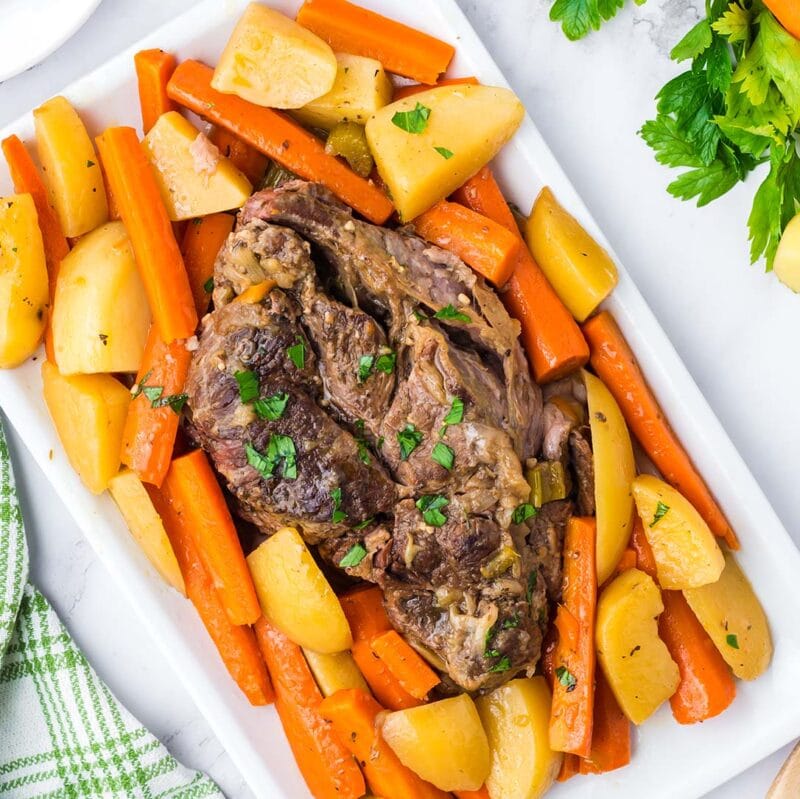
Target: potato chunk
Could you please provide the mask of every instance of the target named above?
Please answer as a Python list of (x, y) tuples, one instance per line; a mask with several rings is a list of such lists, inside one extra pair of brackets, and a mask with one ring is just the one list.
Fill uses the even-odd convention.
[(679, 590), (698, 587), (718, 581), (724, 566), (724, 558), (716, 539), (706, 523), (691, 503), (672, 487), (663, 481), (651, 475), (641, 475), (633, 481), (632, 488), (635, 502), (656, 561), (659, 583), (662, 588)]
[(465, 693), (455, 697), (392, 713), (386, 717), (382, 727), (382, 735), (402, 763), (422, 778), (444, 791), (465, 791), (478, 790), (487, 778), (490, 766), (489, 744), (474, 702)]
[(54, 364), (43, 362), (42, 369), (44, 398), (61, 442), (71, 464), (89, 490), (96, 494), (102, 493), (120, 466), (120, 454), (124, 425), (131, 397), (129, 390), (113, 377), (107, 374), (62, 376)]
[(83, 123), (75, 110), (64, 97), (57, 96), (46, 102), (33, 112), (38, 153), (42, 165), (43, 177), (65, 235), (70, 238), (81, 236), (108, 220), (108, 208), (103, 177), (94, 146)]
[(489, 742), (491, 757), (490, 771), (486, 783), (491, 799), (539, 799), (551, 786), (561, 767), (562, 754), (551, 750), (549, 742), (549, 725), (551, 706), (551, 694), (543, 677), (514, 679), (490, 693), (476, 699), (476, 705)]
[(594, 375), (586, 372), (584, 378), (587, 394), (593, 452), (597, 525), (597, 546), (596, 550), (598, 585), (602, 585), (612, 574), (629, 540), (632, 529), (633, 503), (631, 483), (635, 475), (635, 464), (630, 436), (624, 419), (616, 401), (604, 383)]
[(251, 3), (246, 9), (234, 30), (218, 62), (211, 84), (217, 91), (233, 94), (258, 105), (282, 109), (297, 109), (326, 94), (333, 88), (337, 72), (337, 60), (330, 46), (320, 38), (285, 15), (258, 3)]
[(151, 322), (151, 314), (130, 241), (122, 221), (113, 221), (105, 224), (83, 237), (61, 263), (56, 288), (56, 299), (52, 322), (55, 358), (61, 374), (127, 372), (138, 372)]
[(143, 147), (153, 167), (160, 191), (171, 220), (179, 221), (228, 210), (240, 208), (252, 193), (252, 186), (247, 178), (212, 144), (208, 138), (177, 112), (167, 112), (160, 117), (143, 141)]
[(343, 53), (336, 53), (337, 67), (336, 77), (332, 90), (292, 113), (304, 125), (329, 131), (342, 122), (354, 122), (364, 125), (369, 117), (391, 101), (393, 90), (392, 84), (381, 63), (375, 59)]
[(31, 194), (0, 196), (0, 368), (9, 368), (19, 365), (35, 351), (38, 346), (46, 324), (48, 301), (48, 278), (44, 249), (35, 206)]
[(666, 646), (659, 636), (657, 618), (664, 610), (660, 590), (651, 577), (638, 569), (630, 569), (624, 572), (605, 588), (598, 601), (596, 629), (597, 656), (602, 669), (623, 712), (634, 724), (641, 724), (666, 700), (676, 691), (680, 678), (678, 667), (672, 659)]
[(788, 224), (781, 237), (774, 260), (773, 270), (778, 279), (796, 293), (800, 291), (800, 214), (798, 214)]
[(381, 177), (388, 187), (401, 219), (408, 222), (451, 193), (491, 160), (516, 131), (524, 117), (524, 109), (518, 98), (508, 89), (476, 85), (451, 85), (432, 89), (387, 105), (372, 115), (366, 126), (367, 138)]
[(345, 651), (331, 654), (324, 654), (305, 648), (304, 655), (320, 690), (325, 697), (330, 696), (339, 690), (354, 689), (359, 689), (369, 693), (369, 687), (349, 651)]
[(287, 527), (278, 531), (249, 555), (247, 559), (264, 616), (295, 643), (304, 648), (325, 654), (333, 654), (350, 648), (352, 644), (351, 632), (341, 604), (297, 531)]
[(146, 488), (136, 473), (128, 469), (124, 470), (110, 479), (108, 487), (132, 535), (144, 553), (166, 583), (185, 595), (186, 591), (184, 580), (175, 555), (161, 519), (152, 502)]
[(698, 588), (687, 589), (683, 593), (689, 605), (735, 675), (741, 679), (752, 680), (760, 676), (767, 668), (772, 657), (773, 649), (768, 622), (764, 611), (752, 587), (731, 553), (727, 549), (724, 553), (725, 567), (718, 581)]

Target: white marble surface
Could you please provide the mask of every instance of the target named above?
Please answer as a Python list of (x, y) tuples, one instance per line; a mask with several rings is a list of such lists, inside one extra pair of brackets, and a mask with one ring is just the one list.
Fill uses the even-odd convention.
[[(663, 190), (669, 178), (634, 133), (653, 110), (652, 96), (676, 69), (666, 58), (671, 45), (698, 19), (702, 0), (651, 0), (642, 8), (628, 8), (601, 33), (582, 43), (569, 44), (546, 16), (551, 3), (541, 0), (458, 0), (515, 88), (614, 247), (628, 267), (696, 379), (796, 541), (800, 542), (800, 506), (796, 501), (797, 474), (800, 469), (800, 427), (796, 405), (800, 389), (795, 347), (800, 337), (800, 300), (748, 264), (745, 224), (753, 188), (751, 183), (706, 209), (698, 210), (670, 199)], [(42, 477), (15, 434), (10, 436), (28, 524), (33, 579), (50, 599), (92, 663), (119, 698), (187, 764), (210, 772), (230, 798), (248, 799), (251, 795), (183, 688), (179, 674), (172, 673)], [(43, 64), (0, 85), (0, 125), (8, 122), (192, 4), (190, 0), (105, 0), (84, 28)], [(712, 799), (754, 799), (763, 795), (787, 752), (786, 748), (708, 796)]]

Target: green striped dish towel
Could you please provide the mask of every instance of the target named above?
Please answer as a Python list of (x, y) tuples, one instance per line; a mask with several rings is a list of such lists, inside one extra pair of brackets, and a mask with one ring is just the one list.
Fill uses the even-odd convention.
[(6, 440), (0, 419), (0, 798), (5, 799), (94, 799), (191, 799), (224, 796), (207, 776), (184, 768), (114, 697), (78, 649), (43, 595), (28, 582), (28, 553)]

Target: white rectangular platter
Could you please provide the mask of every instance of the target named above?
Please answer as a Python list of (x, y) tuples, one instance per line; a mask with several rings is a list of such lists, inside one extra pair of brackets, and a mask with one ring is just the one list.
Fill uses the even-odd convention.
[[(742, 543), (740, 561), (767, 609), (776, 646), (771, 670), (754, 684), (739, 683), (737, 700), (723, 716), (693, 727), (679, 727), (666, 707), (635, 733), (633, 762), (628, 768), (600, 777), (577, 778), (552, 790), (553, 799), (594, 799), (611, 795), (623, 799), (692, 799), (703, 794), (750, 766), (800, 733), (800, 555), (623, 267), (620, 265), (620, 283), (608, 305), (620, 323), (666, 413), (737, 530)], [(17, 370), (0, 372), (0, 405), (107, 568), (176, 672), (259, 799), (301, 799), (308, 796), (273, 708), (251, 708), (227, 674), (191, 605), (162, 584), (128, 533), (109, 496), (94, 497), (84, 489), (63, 454), (41, 396), (40, 357)], [(78, 108), (94, 134), (111, 124), (140, 125), (132, 55), (143, 47), (159, 47), (213, 64), (244, 5), (244, 0), (207, 0), (63, 91)], [(529, 117), (494, 165), (508, 198), (527, 209), (543, 184), (550, 185), (558, 197), (605, 244), (605, 240)], [(485, 84), (505, 85), (504, 78), (453, 0), (359, 0), (362, 4), (455, 44), (458, 54), (450, 70), (453, 75), (475, 75)], [(28, 116), (11, 124), (0, 136), (16, 133), (25, 139), (32, 139), (32, 119)], [(300, 0), (268, 0), (271, 5), (293, 15)], [(0, 169), (0, 195), (12, 191), (5, 170)]]

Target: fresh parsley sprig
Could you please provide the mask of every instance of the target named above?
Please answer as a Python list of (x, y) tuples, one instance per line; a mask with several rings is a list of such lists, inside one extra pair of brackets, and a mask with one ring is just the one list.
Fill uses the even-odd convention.
[[(583, 38), (592, 30), (598, 31), (603, 23), (613, 18), (624, 5), (626, 0), (556, 0), (550, 11), (550, 19), (557, 22), (561, 22), (562, 29), (567, 38), (573, 41)], [(633, 0), (638, 5), (642, 5), (647, 0)]]

